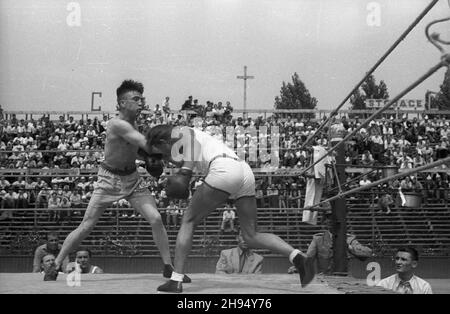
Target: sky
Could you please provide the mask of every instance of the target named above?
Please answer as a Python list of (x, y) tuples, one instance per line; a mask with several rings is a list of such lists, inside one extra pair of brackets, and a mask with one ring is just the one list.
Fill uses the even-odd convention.
[[(4, 110), (55, 111), (91, 110), (91, 92), (102, 92), (102, 98), (96, 98), (96, 106), (100, 105), (104, 111), (115, 111), (115, 91), (123, 79), (136, 79), (145, 85), (144, 95), (151, 108), (170, 95), (172, 109), (178, 109), (190, 94), (201, 103), (208, 101), (230, 101), (234, 108), (243, 109), (244, 82), (236, 77), (243, 74), (244, 64), (254, 78), (247, 81), (247, 109), (273, 109), (274, 99), (279, 93), (283, 81), (290, 81), (295, 71), (318, 102), (318, 109), (333, 109), (342, 101), (367, 72), (427, 6), (432, 0), (169, 0), (97, 0), (93, 1), (35, 0), (0, 0), (0, 104)], [(425, 26), (433, 20), (450, 16), (449, 0), (441, 0), (378, 69), (374, 74), (377, 81), (385, 80), (391, 96), (395, 95), (440, 61), (440, 52), (427, 42), (424, 32)], [(423, 99), (427, 90), (438, 91), (446, 71), (442, 69), (404, 98)], [(450, 40), (450, 23), (437, 25), (434, 29), (442, 34), (443, 38)]]

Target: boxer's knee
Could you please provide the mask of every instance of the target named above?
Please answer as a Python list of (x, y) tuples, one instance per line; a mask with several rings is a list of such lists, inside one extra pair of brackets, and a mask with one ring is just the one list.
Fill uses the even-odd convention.
[(157, 212), (158, 213), (153, 213), (148, 217), (149, 219), (149, 223), (153, 226), (158, 225), (162, 225), (163, 223), (161, 215)]

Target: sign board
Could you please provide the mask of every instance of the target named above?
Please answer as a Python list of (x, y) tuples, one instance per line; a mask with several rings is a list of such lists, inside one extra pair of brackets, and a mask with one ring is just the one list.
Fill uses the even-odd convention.
[[(390, 108), (396, 110), (425, 110), (425, 100), (417, 99), (401, 99), (393, 104)], [(386, 99), (366, 99), (365, 102), (366, 108), (380, 108), (384, 106), (390, 102), (390, 100)]]

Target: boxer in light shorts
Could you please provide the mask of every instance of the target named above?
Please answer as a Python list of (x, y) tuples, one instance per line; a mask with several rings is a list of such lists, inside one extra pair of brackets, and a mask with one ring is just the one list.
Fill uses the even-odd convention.
[[(55, 280), (62, 262), (66, 256), (80, 245), (82, 241), (90, 234), (104, 210), (114, 202), (123, 198), (127, 199), (135, 210), (141, 214), (152, 226), (153, 238), (160, 252), (164, 265), (163, 275), (170, 279), (173, 269), (171, 260), (167, 233), (153, 197), (150, 193), (136, 169), (136, 161), (139, 152), (141, 158), (145, 160), (147, 169), (152, 175), (149, 165), (150, 161), (148, 147), (145, 136), (136, 130), (136, 119), (143, 107), (145, 98), (141, 96), (144, 89), (141, 83), (126, 79), (116, 90), (117, 100), (118, 117), (108, 120), (107, 127), (105, 149), (105, 159), (100, 166), (94, 192), (90, 200), (84, 217), (80, 225), (68, 235), (55, 261), (55, 268), (48, 270), (53, 274), (46, 274)], [(190, 278), (186, 276), (182, 281), (190, 283)]]
[(250, 248), (265, 248), (286, 256), (298, 268), (302, 288), (311, 282), (315, 275), (313, 261), (304, 254), (290, 245), (274, 234), (258, 232), (256, 224), (257, 212), (255, 193), (255, 179), (251, 169), (247, 163), (239, 159), (235, 152), (224, 143), (204, 132), (186, 127), (176, 128), (169, 125), (158, 125), (149, 130), (147, 134), (147, 143), (151, 145), (150, 152), (161, 155), (163, 159), (171, 162), (181, 168), (176, 175), (168, 177), (166, 189), (166, 193), (169, 198), (185, 199), (189, 197), (189, 187), (192, 176), (194, 170), (205, 176), (204, 183), (197, 187), (183, 216), (182, 223), (177, 238), (174, 265), (175, 269), (169, 281), (158, 287), (157, 291), (179, 293), (183, 291), (182, 282), (186, 260), (191, 249), (193, 234), (196, 226), (212, 211), (224, 203), (230, 198), (234, 198), (241, 229), (244, 238)]
[(215, 189), (220, 190), (228, 194), (230, 199), (238, 199), (242, 197), (255, 197), (255, 180), (254, 175), (249, 165), (241, 160), (231, 158), (227, 157), (219, 157), (211, 162), (208, 172), (203, 182)]

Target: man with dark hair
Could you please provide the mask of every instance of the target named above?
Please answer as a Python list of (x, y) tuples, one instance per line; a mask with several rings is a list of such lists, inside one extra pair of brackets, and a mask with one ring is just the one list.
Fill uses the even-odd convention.
[[(51, 254), (55, 256), (59, 253), (62, 247), (59, 243), (59, 235), (54, 232), (49, 232), (47, 235), (47, 242), (44, 244), (36, 248), (34, 256), (33, 265), (33, 272), (41, 272), (41, 263), (44, 256)], [(68, 256), (63, 259), (62, 264), (65, 267), (69, 262)]]
[(189, 96), (188, 98), (183, 104), (181, 108), (181, 110), (191, 110), (193, 105), (193, 96)]
[(178, 234), (175, 255), (175, 269), (169, 281), (158, 287), (158, 291), (182, 293), (182, 281), (186, 259), (191, 249), (194, 230), (204, 217), (231, 198), (236, 200), (235, 205), (244, 239), (250, 248), (264, 248), (272, 250), (289, 258), (290, 262), (298, 268), (302, 287), (310, 283), (315, 276), (313, 261), (304, 254), (290, 245), (274, 234), (258, 232), (256, 224), (257, 211), (255, 193), (255, 181), (253, 172), (249, 165), (238, 157), (235, 152), (223, 142), (204, 132), (187, 127), (175, 128), (169, 125), (158, 125), (149, 130), (147, 134), (148, 143), (154, 153), (159, 154), (166, 160), (181, 168), (177, 174), (167, 178), (166, 194), (169, 198), (182, 199), (188, 199), (190, 192), (190, 183), (194, 169), (206, 177), (193, 194), (188, 207), (184, 213), (181, 226)]
[(242, 233), (239, 233), (236, 238), (238, 246), (230, 249), (222, 250), (220, 254), (220, 257), (216, 265), (216, 274), (230, 274), (234, 273), (249, 274), (262, 274), (263, 259), (264, 260), (263, 256), (259, 255), (249, 248), (247, 244), (243, 238)]
[(402, 247), (397, 250), (394, 258), (395, 260), (396, 274), (390, 276), (381, 280), (377, 285), (386, 289), (389, 289), (402, 294), (432, 294), (432, 290), (430, 284), (426, 281), (415, 275), (414, 272), (418, 265), (419, 254), (416, 249), (409, 247)]
[(103, 271), (100, 267), (92, 265), (90, 261), (92, 256), (91, 250), (87, 249), (81, 248), (77, 250), (76, 255), (75, 262), (72, 262), (68, 264), (66, 268), (66, 272), (69, 273), (73, 271), (76, 271), (79, 266), (79, 268), (80, 272), (84, 274), (101, 274), (104, 272)]
[[(136, 120), (145, 103), (145, 99), (142, 95), (145, 88), (141, 83), (126, 79), (116, 90), (118, 116), (108, 121), (106, 134), (105, 157), (98, 170), (98, 179), (83, 219), (78, 228), (71, 232), (65, 241), (55, 261), (57, 270), (61, 266), (62, 262), (91, 232), (106, 208), (121, 199), (125, 199), (151, 224), (153, 237), (160, 252), (164, 265), (163, 276), (170, 278), (173, 268), (170, 255), (167, 233), (156, 205), (155, 201), (148, 188), (148, 184), (140, 176), (136, 167), (136, 160), (138, 156), (146, 162), (147, 171), (154, 177), (159, 177), (163, 170), (162, 163), (154, 160), (149, 155), (145, 136), (137, 131)], [(186, 282), (190, 278), (186, 277)]]

